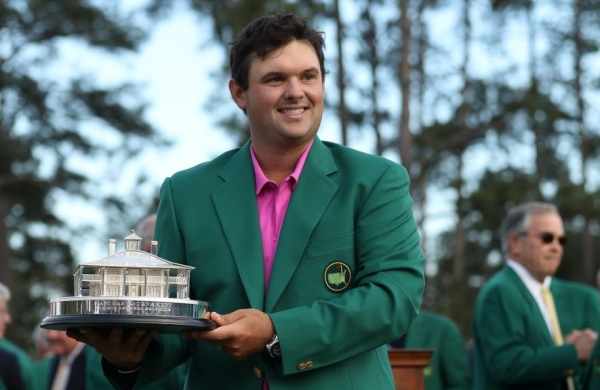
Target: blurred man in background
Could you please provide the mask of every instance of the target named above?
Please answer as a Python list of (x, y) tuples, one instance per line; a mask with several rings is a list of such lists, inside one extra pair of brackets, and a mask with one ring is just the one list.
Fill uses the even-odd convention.
[(400, 338), (390, 344), (390, 348), (423, 349), (433, 349), (434, 351), (430, 358), (429, 363), (424, 369), (425, 385), (425, 390), (471, 390), (471, 374), (465, 342), (456, 323), (450, 317), (428, 311), (421, 310), (408, 332)]
[(58, 330), (47, 330), (45, 333), (51, 356), (36, 363), (36, 372), (33, 390), (75, 390), (98, 389), (110, 389), (110, 385), (101, 371), (101, 357), (93, 349), (66, 336), (66, 332)]
[(25, 390), (25, 386), (22, 379), (17, 358), (14, 354), (0, 348), (0, 390)]
[(554, 276), (562, 260), (566, 240), (563, 222), (555, 205), (547, 203), (529, 202), (518, 206), (510, 210), (501, 228), (502, 248), (505, 257), (506, 265), (484, 285), (477, 297), (474, 310), (474, 390), (484, 389), (573, 390), (581, 389), (582, 373), (600, 329), (600, 301), (598, 293), (593, 287), (559, 279)]
[(140, 221), (136, 227), (135, 231), (138, 236), (142, 238), (141, 248), (142, 250), (151, 253), (151, 243), (153, 239), (156, 221), (156, 214), (151, 214)]
[(21, 376), (25, 384), (26, 388), (30, 388), (31, 384), (30, 380), (31, 376), (31, 363), (29, 355), (23, 350), (5, 337), (6, 328), (12, 322), (9, 310), (9, 302), (11, 298), (11, 293), (9, 288), (0, 282), (0, 348), (16, 356), (18, 363)]

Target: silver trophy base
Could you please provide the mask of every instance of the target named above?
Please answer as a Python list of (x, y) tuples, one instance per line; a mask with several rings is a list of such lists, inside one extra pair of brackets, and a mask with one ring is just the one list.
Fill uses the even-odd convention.
[(207, 302), (184, 299), (133, 297), (95, 297), (67, 297), (51, 299), (49, 315), (41, 321), (40, 327), (47, 329), (64, 330), (84, 327), (101, 328), (105, 331), (115, 327), (155, 329), (162, 333), (179, 333), (184, 330), (203, 329), (214, 329), (216, 326), (214, 322), (205, 318), (209, 311), (209, 306)]

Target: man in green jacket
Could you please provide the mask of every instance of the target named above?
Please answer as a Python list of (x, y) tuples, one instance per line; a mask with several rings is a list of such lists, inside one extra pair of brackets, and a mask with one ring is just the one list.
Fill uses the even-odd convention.
[(508, 214), (501, 229), (503, 250), (507, 264), (484, 285), (477, 298), (474, 310), (474, 390), (506, 390), (510, 389), (549, 390), (580, 390), (582, 373), (600, 329), (600, 302), (597, 291), (593, 287), (561, 280), (553, 276), (561, 263), (565, 236), (562, 220), (555, 206), (547, 203), (531, 202), (515, 207)]
[(428, 365), (424, 370), (425, 384), (425, 390), (469, 390), (471, 386), (471, 372), (468, 362), (465, 342), (456, 323), (447, 316), (427, 311), (421, 310), (407, 334), (390, 344), (390, 348), (425, 349), (434, 349)]
[(387, 159), (323, 141), (316, 136), (323, 114), (325, 72), (322, 35), (294, 14), (265, 15), (250, 23), (231, 44), (230, 61), (233, 74), (228, 86), (233, 101), (247, 115), (251, 138), (243, 147), (227, 152), (211, 161), (175, 174), (162, 184), (156, 227), (159, 257), (196, 268), (191, 275), (191, 297), (212, 303), (210, 318), (218, 327), (213, 330), (184, 332), (183, 337), (137, 332), (122, 341), (121, 329), (114, 329), (108, 339), (88, 329), (68, 333), (93, 346), (105, 356), (105, 371), (117, 387), (140, 386), (190, 358), (186, 389), (241, 390), (366, 390), (395, 390), (386, 345), (407, 331), (419, 311), (424, 285), (424, 258), (413, 213), (407, 172), (402, 166)]

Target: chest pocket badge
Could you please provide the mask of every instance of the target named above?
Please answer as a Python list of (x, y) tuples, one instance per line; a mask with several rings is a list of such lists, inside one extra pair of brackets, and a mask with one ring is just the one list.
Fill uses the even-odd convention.
[(336, 292), (340, 292), (346, 289), (350, 286), (350, 282), (352, 277), (352, 273), (350, 267), (346, 263), (339, 261), (334, 261), (327, 266), (324, 272), (324, 282), (327, 288), (331, 291)]

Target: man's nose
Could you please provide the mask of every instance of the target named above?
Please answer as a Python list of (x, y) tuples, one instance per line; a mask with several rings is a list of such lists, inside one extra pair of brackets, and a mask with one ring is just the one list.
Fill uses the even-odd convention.
[(298, 99), (302, 97), (304, 93), (302, 83), (296, 78), (290, 78), (287, 83), (286, 86), (285, 97), (289, 99)]

